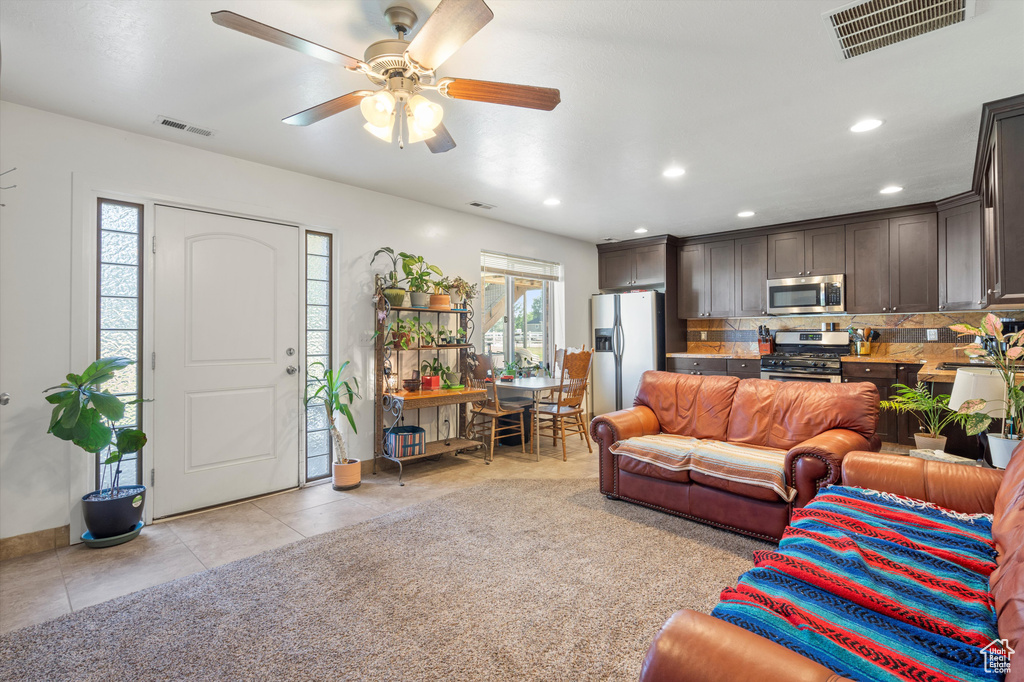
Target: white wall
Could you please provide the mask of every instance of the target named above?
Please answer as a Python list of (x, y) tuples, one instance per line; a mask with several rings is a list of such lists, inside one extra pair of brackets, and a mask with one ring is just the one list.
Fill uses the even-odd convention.
[[(597, 289), (597, 257), (594, 245), (179, 145), (0, 101), (0, 170), (17, 167), (0, 185), (16, 184), (18, 188), (0, 193), (5, 208), (0, 209), (0, 390), (13, 394), (11, 405), (0, 408), (0, 538), (71, 523), (74, 531), (80, 511), (68, 500), (90, 491), (89, 478), (81, 473), (86, 455), (46, 434), (49, 411), (40, 391), (58, 382), (85, 357), (82, 314), (72, 310), (72, 292), (83, 269), (72, 260), (88, 231), (92, 198), (83, 188), (147, 198), (159, 198), (338, 231), (341, 275), (336, 293), (341, 358), (351, 357), (364, 382), (372, 372), (372, 348), (367, 341), (372, 324), (369, 257), (377, 247), (387, 245), (421, 254), (446, 272), (476, 278), (481, 248), (562, 262), (565, 270), (566, 344), (577, 345), (589, 340), (588, 297)], [(359, 435), (348, 439), (353, 457), (372, 454), (372, 409), (365, 403), (359, 411)]]

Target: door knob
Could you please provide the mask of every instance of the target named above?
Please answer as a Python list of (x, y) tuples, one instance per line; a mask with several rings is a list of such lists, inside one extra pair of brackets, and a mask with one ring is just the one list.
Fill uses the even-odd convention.
[(296, 374), (298, 370), (295, 366), (288, 366), (286, 370), (287, 374), (292, 375)]
[(0, 393), (0, 406), (4, 406), (10, 403), (10, 397), (11, 397), (9, 393), (3, 392), (5, 393)]
[(293, 356), (295, 353), (295, 348), (290, 347), (286, 349), (286, 355), (289, 356)]

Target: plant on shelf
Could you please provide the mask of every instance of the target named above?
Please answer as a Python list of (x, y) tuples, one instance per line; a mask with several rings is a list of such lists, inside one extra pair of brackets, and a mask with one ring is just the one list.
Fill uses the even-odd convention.
[(453, 301), (458, 301), (458, 309), (468, 309), (468, 301), (477, 295), (478, 288), (478, 284), (471, 284), (460, 276), (456, 276), (452, 281), (449, 289), (453, 297)]
[(346, 490), (358, 487), (361, 482), (361, 465), (360, 460), (348, 457), (344, 441), (338, 427), (337, 417), (338, 413), (345, 416), (354, 433), (358, 433), (352, 410), (353, 399), (360, 398), (358, 380), (355, 376), (346, 377), (345, 372), (351, 362), (345, 361), (335, 372), (318, 361), (309, 366), (307, 389), (305, 401), (306, 406), (322, 404), (325, 409), (329, 425), (334, 456), (332, 465), (333, 483), (334, 490)]
[(968, 357), (988, 360), (1002, 379), (1004, 390), (1001, 412), (1005, 413), (1000, 434), (987, 434), (994, 464), (998, 461), (1008, 464), (1011, 453), (1024, 435), (1024, 391), (1018, 383), (1016, 375), (1024, 369), (1024, 330), (1004, 335), (1002, 321), (990, 312), (985, 317), (980, 328), (966, 324), (953, 325), (949, 328), (962, 336), (980, 337), (980, 341), (955, 348), (963, 351)]
[(81, 375), (68, 374), (64, 383), (45, 389), (47, 402), (54, 405), (47, 433), (74, 444), (89, 454), (106, 453), (102, 463), (106, 473), (100, 479), (109, 481), (110, 487), (91, 492), (82, 498), (84, 519), (88, 532), (83, 538), (87, 543), (105, 538), (124, 538), (114, 542), (108, 541), (104, 546), (125, 542), (135, 537), (141, 529), (146, 487), (139, 485), (120, 485), (121, 463), (125, 455), (139, 452), (147, 442), (146, 433), (134, 427), (120, 425), (125, 419), (125, 406), (149, 401), (141, 399), (126, 401), (100, 387), (112, 379), (117, 371), (135, 364), (134, 360), (122, 357), (106, 357), (91, 363)]
[(422, 385), (424, 390), (435, 390), (440, 388), (440, 384), (441, 376), (445, 369), (438, 356), (428, 360), (424, 360), (421, 364)]
[(467, 331), (463, 328), (459, 327), (454, 332), (457, 344), (468, 344), (468, 335)]
[(383, 256), (391, 260), (392, 266), (391, 271), (387, 273), (387, 284), (383, 292), (386, 299), (392, 307), (401, 307), (404, 302), (406, 292), (405, 289), (399, 286), (404, 278), (400, 278), (398, 272), (399, 262), (411, 256), (403, 252), (395, 253), (391, 247), (381, 247), (374, 254), (371, 260), (371, 267), (378, 256)]
[(443, 346), (455, 344), (453, 332), (443, 325), (439, 324), (438, 328), (435, 335), (437, 346)]
[(463, 388), (463, 385), (461, 381), (461, 374), (455, 369), (447, 365), (442, 368), (441, 375), (443, 379), (443, 388), (448, 389), (454, 389)]
[(419, 337), (419, 322), (418, 318), (413, 318), (407, 321), (401, 319), (397, 319), (389, 325), (385, 332), (391, 331), (389, 345), (407, 350), (416, 342)]
[(449, 292), (452, 282), (448, 277), (443, 276), (439, 279), (433, 280), (432, 284), (434, 291), (430, 298), (430, 308), (437, 310), (451, 310), (451, 298)]
[(433, 325), (430, 321), (419, 323), (419, 318), (415, 318), (418, 325), (418, 339), (419, 337), (421, 347), (433, 347), (437, 341), (437, 332), (435, 332)]
[(967, 435), (975, 435), (985, 430), (992, 420), (986, 415), (976, 412), (981, 401), (969, 401), (964, 403), (959, 410), (954, 410), (949, 407), (950, 396), (946, 394), (934, 395), (926, 382), (913, 387), (894, 383), (895, 394), (888, 400), (881, 401), (880, 407), (900, 414), (911, 413), (920, 424), (921, 432), (914, 434), (917, 447), (923, 449), (944, 450), (946, 438), (942, 433), (948, 426), (955, 424), (963, 427)]
[(428, 264), (423, 257), (410, 254), (406, 254), (402, 261), (402, 268), (408, 282), (411, 302), (413, 307), (425, 308), (429, 306), (432, 283), (432, 276), (444, 277), (442, 271), (436, 266)]

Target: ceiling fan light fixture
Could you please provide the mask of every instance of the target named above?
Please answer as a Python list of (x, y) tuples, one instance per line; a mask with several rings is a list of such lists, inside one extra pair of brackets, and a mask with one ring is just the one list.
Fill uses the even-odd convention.
[(406, 107), (405, 115), (406, 117), (406, 125), (408, 132), (408, 143), (414, 143), (435, 137), (436, 133), (432, 129), (423, 127), (418, 124), (414, 114), (409, 107)]
[(388, 123), (393, 121), (396, 103), (396, 97), (387, 90), (381, 90), (365, 98), (360, 102), (360, 110), (368, 124), (376, 128), (390, 127)]
[(364, 128), (376, 137), (388, 143), (393, 141), (393, 136), (395, 116), (393, 111), (386, 124), (382, 126), (376, 126), (369, 122), (364, 125)]
[(427, 99), (421, 95), (415, 95), (409, 101), (407, 109), (412, 112), (412, 117), (417, 127), (423, 130), (433, 131), (441, 123), (443, 116), (443, 110), (441, 106)]

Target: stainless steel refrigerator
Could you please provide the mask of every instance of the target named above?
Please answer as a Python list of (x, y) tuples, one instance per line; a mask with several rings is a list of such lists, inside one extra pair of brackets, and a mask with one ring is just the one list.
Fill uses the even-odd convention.
[(592, 345), (594, 353), (591, 387), (593, 414), (598, 415), (632, 406), (641, 375), (645, 371), (665, 368), (665, 344), (664, 294), (653, 291), (630, 293), (593, 295), (591, 300)]

